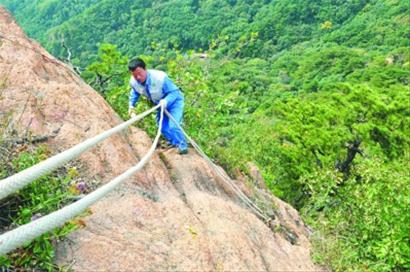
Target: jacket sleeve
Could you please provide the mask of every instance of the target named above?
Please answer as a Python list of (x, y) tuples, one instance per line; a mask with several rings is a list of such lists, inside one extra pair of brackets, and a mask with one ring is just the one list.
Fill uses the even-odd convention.
[(131, 87), (130, 93), (129, 96), (129, 108), (134, 108), (135, 106), (135, 105), (139, 99), (140, 95), (139, 93), (135, 91), (135, 89)]
[(167, 102), (167, 105), (169, 105), (173, 103), (180, 95), (179, 89), (178, 88), (171, 80), (167, 75), (164, 80), (163, 88), (164, 98)]

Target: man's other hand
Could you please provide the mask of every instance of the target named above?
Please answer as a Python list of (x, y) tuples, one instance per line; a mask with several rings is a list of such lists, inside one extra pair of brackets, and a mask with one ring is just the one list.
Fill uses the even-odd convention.
[(159, 102), (160, 105), (164, 108), (166, 108), (167, 104), (167, 101), (165, 99), (161, 99)]

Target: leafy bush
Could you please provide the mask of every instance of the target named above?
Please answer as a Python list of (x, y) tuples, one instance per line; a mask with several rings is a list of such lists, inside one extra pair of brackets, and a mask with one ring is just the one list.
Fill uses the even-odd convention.
[[(405, 166), (409, 161), (409, 153), (401, 159), (389, 162), (376, 158), (363, 159), (354, 169), (355, 176), (345, 181), (334, 171), (322, 170), (305, 177), (304, 181), (308, 184), (312, 191), (312, 196), (303, 210), (304, 216), (317, 231), (313, 239), (316, 260), (339, 271), (406, 271), (410, 269), (410, 209), (410, 190), (408, 185), (409, 175)], [(325, 207), (319, 211), (318, 207)]]
[[(0, 201), (2, 208), (0, 212), (2, 220), (1, 223), (1, 229), (5, 231), (30, 222), (38, 218), (61, 208), (72, 201), (76, 193), (75, 186), (73, 180), (78, 174), (75, 168), (67, 169), (63, 168), (58, 170), (54, 173), (42, 177), (20, 190), (16, 193)], [(0, 268), (4, 269), (19, 270), (32, 270), (30, 269), (53, 271), (59, 268), (53, 264), (55, 253), (54, 247), (57, 241), (61, 240), (64, 236), (77, 228), (75, 221), (67, 223), (63, 226), (40, 236), (18, 249), (4, 256), (0, 257)], [(25, 151), (17, 152), (11, 152), (12, 156), (0, 162), (0, 179), (21, 171), (41, 161), (48, 157), (49, 153), (46, 146), (42, 145), (35, 148), (31, 148)], [(27, 149), (27, 146), (23, 146), (22, 149)]]

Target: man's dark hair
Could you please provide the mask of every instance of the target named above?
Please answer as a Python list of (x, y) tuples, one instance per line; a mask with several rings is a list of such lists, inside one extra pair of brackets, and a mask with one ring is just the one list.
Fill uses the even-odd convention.
[(135, 58), (137, 59), (131, 59), (133, 60), (129, 61), (128, 66), (129, 71), (133, 71), (139, 67), (144, 69), (144, 70), (146, 69), (146, 65), (144, 61), (140, 58)]

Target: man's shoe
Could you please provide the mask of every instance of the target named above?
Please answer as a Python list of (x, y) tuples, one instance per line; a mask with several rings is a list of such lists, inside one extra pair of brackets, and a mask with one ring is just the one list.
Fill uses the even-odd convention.
[(163, 149), (167, 149), (175, 147), (175, 146), (170, 143), (171, 142), (166, 141), (162, 141), (158, 143), (158, 147), (162, 148)]
[(187, 154), (188, 152), (188, 148), (186, 147), (184, 148), (178, 148), (179, 154), (184, 155), (182, 154)]

